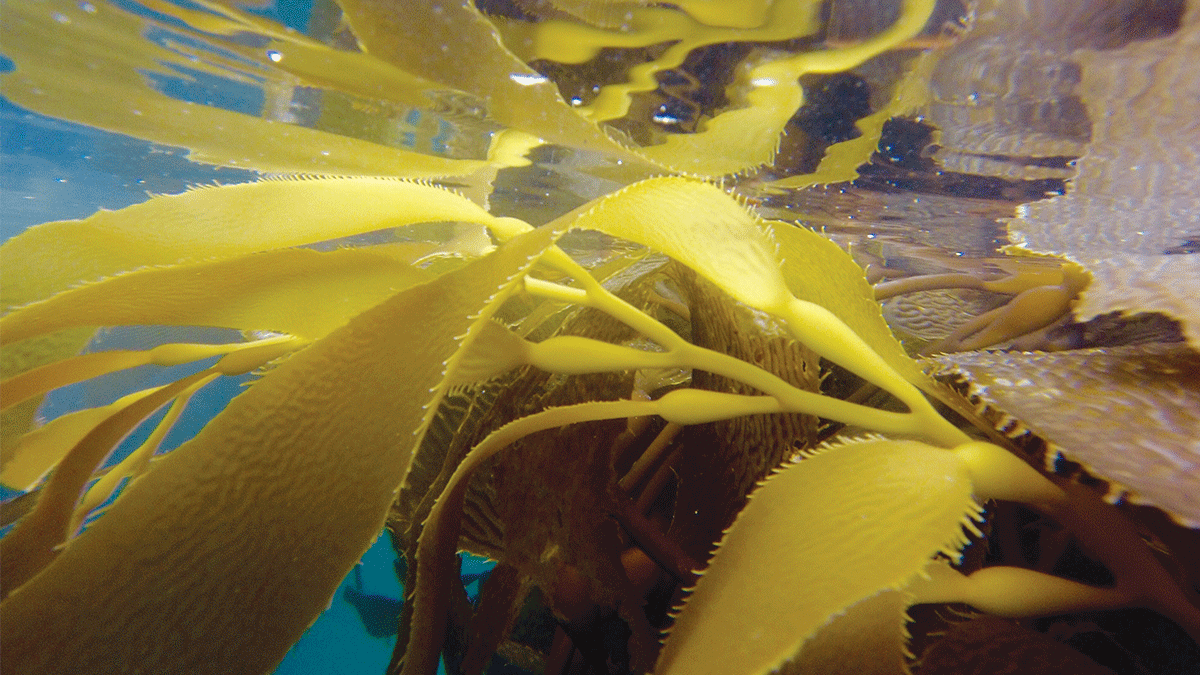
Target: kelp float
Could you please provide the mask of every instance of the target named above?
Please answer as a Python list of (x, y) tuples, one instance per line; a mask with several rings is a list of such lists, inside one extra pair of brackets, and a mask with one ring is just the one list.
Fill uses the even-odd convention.
[[(1142, 142), (1128, 140), (1132, 128), (1161, 140), (1174, 131), (1100, 113), (1130, 101), (1121, 68), (1141, 68), (1140, 110), (1195, 125), (1196, 80), (1183, 65), (1200, 34), (1197, 10), (1176, 7), (1159, 23), (1107, 2), (1046, 18), (1038, 7), (938, 7), (926, 0), (895, 4), (690, 0), (674, 2), (343, 2), (317, 6), (307, 35), (220, 0), (102, 4), (28, 0), (4, 4), (5, 97), (31, 111), (186, 149), (195, 161), (259, 171), (258, 182), (201, 188), (78, 220), (41, 224), (3, 244), (3, 483), (26, 492), (4, 511), (32, 505), (3, 540), (0, 664), (5, 672), (267, 673), (329, 603), (334, 590), (386, 525), (409, 564), (394, 670), (480, 672), (495, 658), (544, 672), (907, 672), (905, 612), (917, 605), (963, 603), (994, 617), (1030, 617), (1146, 606), (1200, 638), (1195, 579), (1182, 545), (1144, 539), (1162, 532), (1194, 544), (1197, 422), (1195, 296), (1152, 287), (1159, 268), (1194, 277), (1195, 209), (1175, 180), (1153, 182), (1131, 202), (1120, 166)], [(1011, 226), (1029, 250), (976, 268), (870, 283), (858, 263), (824, 235), (756, 212), (780, 192), (853, 179), (893, 120), (905, 115), (935, 122), (943, 140), (935, 160), (1018, 184), (1083, 155), (1066, 195), (1027, 207)], [(942, 331), (939, 379), (906, 353), (884, 320), (879, 300), (955, 288), (994, 294), (1000, 304)], [(1087, 584), (1045, 567), (981, 560), (982, 541), (1016, 537), (1012, 504), (1024, 504), (1059, 524), (1111, 577)], [(33, 414), (48, 391), (140, 365), (203, 362), (192, 375), (38, 425)], [(957, 624), (940, 643), (918, 630), (926, 672), (956, 672), (979, 651), (963, 633), (1023, 645), (1011, 653), (1086, 658), (1015, 623), (981, 618)], [(873, 72), (871, 105), (848, 138), (795, 129), (793, 117), (827, 74)], [(93, 331), (105, 326), (214, 326), (242, 330), (244, 341), (81, 353)], [(190, 442), (156, 457), (155, 448), (190, 397), (212, 379), (253, 371), (258, 377)], [(156, 84), (168, 79), (249, 83), (271, 94), (258, 116), (197, 103)], [(1145, 443), (1105, 432), (1106, 454), (1077, 433), (1120, 417), (1137, 388)], [(474, 606), (466, 600), (456, 569), (460, 549), (500, 561)], [(144, 445), (112, 468), (97, 471), (114, 446), (153, 411), (171, 409)], [(1162, 220), (1134, 249), (1094, 214), (1145, 222), (1152, 211)], [(1106, 492), (1155, 505), (1180, 525), (1129, 517), (1103, 501)], [(1142, 338), (1096, 348), (1083, 321), (1097, 314)], [(1025, 452), (1031, 447), (1084, 464), (1092, 475), (1056, 477)], [(536, 616), (553, 615), (558, 635), (540, 648), (516, 635)], [(1065, 352), (972, 352), (998, 344), (1059, 345), (1064, 330), (1079, 338)], [(300, 91), (322, 94), (310, 117), (278, 113)], [(1078, 244), (1057, 225), (1079, 218), (1097, 227), (1097, 242)], [(1147, 318), (1112, 313), (1153, 311), (1175, 329), (1146, 338)], [(550, 181), (545, 200), (522, 202), (521, 179)], [(808, 167), (775, 156), (787, 129)], [(1136, 167), (1161, 176), (1172, 155), (1148, 153)], [(1023, 30), (1022, 39), (1053, 50), (1005, 50), (1004, 35)], [(966, 85), (958, 63), (994, 51)], [(1032, 71), (1062, 73), (1047, 91), (1031, 86)], [(127, 478), (115, 501), (83, 531), (81, 527)], [(421, 116), (438, 120), (418, 144)]]

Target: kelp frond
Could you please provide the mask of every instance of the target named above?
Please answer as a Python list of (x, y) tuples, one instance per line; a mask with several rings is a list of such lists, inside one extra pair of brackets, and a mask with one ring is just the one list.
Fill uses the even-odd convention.
[[(252, 182), (197, 187), (113, 211), (35, 226), (3, 243), (2, 483), (37, 495), (35, 505), (0, 542), (0, 670), (35, 673), (104, 671), (262, 673), (279, 663), (386, 525), (410, 567), (393, 671), (414, 675), (482, 668), (493, 652), (521, 653), (529, 667), (567, 673), (573, 647), (619, 623), (621, 648), (587, 657), (626, 672), (765, 674), (874, 666), (891, 675), (907, 672), (905, 613), (916, 603), (962, 602), (1003, 617), (1147, 605), (1200, 638), (1200, 610), (1185, 575), (1173, 575), (1126, 519), (1088, 488), (1031, 467), (984, 414), (908, 354), (883, 317), (884, 296), (966, 287), (1002, 298), (927, 349), (967, 352), (938, 360), (976, 383), (975, 393), (1066, 444), (1093, 428), (1075, 416), (1097, 402), (1100, 416), (1127, 397), (1153, 401), (1138, 424), (1180, 401), (1195, 408), (1193, 301), (1128, 281), (1102, 241), (1063, 247), (1056, 233), (1083, 214), (1118, 208), (1125, 183), (1112, 176), (1140, 155), (1126, 143), (1132, 112), (1096, 128), (1094, 141), (1117, 144), (1117, 159), (1090, 150), (1066, 196), (1026, 207), (1010, 225), (1025, 246), (1063, 258), (995, 262), (986, 274), (953, 270), (872, 284), (855, 258), (825, 234), (759, 214), (772, 195), (853, 177), (874, 158), (888, 121), (924, 110), (948, 127), (939, 161), (1019, 163), (999, 141), (954, 129), (945, 80), (973, 34), (939, 52), (909, 58), (937, 8), (932, 0), (902, 0), (888, 25), (852, 41), (826, 34), (821, 3), (748, 0), (477, 2), (337, 0), (325, 35), (307, 36), (224, 1), (112, 3), (7, 1), (0, 40), (14, 67), (0, 76), (8, 100), (33, 112), (188, 150), (192, 161), (257, 171)], [(967, 555), (1006, 521), (984, 508), (994, 500), (1024, 504), (1061, 524), (1114, 577), (1110, 589)], [(1045, 330), (1072, 314), (1139, 309), (1164, 311), (1183, 325), (1180, 349), (1026, 356), (971, 353)], [(773, 163), (813, 77), (888, 67), (851, 138), (833, 142), (804, 172)], [(1122, 74), (1162, 72), (1147, 94), (1162, 109), (1164, 92), (1192, 90), (1182, 77), (1200, 13), (1193, 6), (1175, 35), (1081, 53), (1088, 105), (1129, 104)], [(1180, 497), (1191, 452), (1151, 459), (1132, 464), (1078, 451), (1092, 465), (1189, 524), (1198, 517), (1194, 501)], [(41, 423), (35, 417), (41, 398), (65, 387), (141, 366), (191, 365), (188, 375)], [(200, 344), (177, 336), (154, 348), (80, 353), (97, 327), (218, 327), (243, 333), (228, 344)], [(192, 396), (219, 377), (255, 372), (255, 380), (183, 446), (155, 454)], [(262, 91), (260, 110), (200, 104), (163, 83), (201, 76)], [(495, 557), (498, 570), (473, 607), (462, 593), (456, 554), (463, 549)], [(561, 627), (549, 649), (507, 649), (515, 624), (538, 612)], [(1145, 240), (1132, 269), (1192, 270), (1178, 251)], [(100, 468), (121, 439), (164, 407), (147, 440), (108, 471)], [(569, 198), (508, 194), (525, 180), (570, 184)], [(695, 84), (688, 125), (654, 111)], [(977, 36), (1005, 35), (1005, 10), (983, 4)], [(283, 111), (300, 88), (322, 95), (310, 119)], [(1112, 387), (1134, 364), (1164, 382)], [(1083, 138), (1047, 140), (1035, 150), (1085, 147)], [(1136, 471), (1164, 466), (1176, 473), (1149, 479)], [(440, 136), (416, 143), (418, 123)], [(1071, 390), (1042, 406), (1047, 390)], [(711, 67), (713, 83), (691, 72)]]

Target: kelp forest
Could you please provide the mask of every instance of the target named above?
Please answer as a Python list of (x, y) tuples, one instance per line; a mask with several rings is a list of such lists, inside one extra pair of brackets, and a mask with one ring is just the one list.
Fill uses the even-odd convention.
[[(0, 246), (3, 527), (0, 552), (0, 669), (7, 673), (272, 673), (380, 536), (394, 546), (402, 603), (380, 634), (395, 642), (387, 673), (614, 675), (1191, 673), (1200, 663), (1200, 210), (1200, 3), (1169, 0), (2, 0), (0, 89), (8, 110), (171, 156), (214, 177), (16, 232)], [(238, 393), (176, 449), (163, 444), (191, 402), (225, 381)], [(65, 391), (95, 394), (73, 409), (48, 412)], [(494, 561), (483, 577), (461, 569), (465, 553)]]

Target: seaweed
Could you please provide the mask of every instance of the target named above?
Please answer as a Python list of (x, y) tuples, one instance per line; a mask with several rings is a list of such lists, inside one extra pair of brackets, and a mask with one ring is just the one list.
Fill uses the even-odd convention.
[[(1148, 607), (1188, 641), (1200, 638), (1195, 572), (1185, 561), (1200, 511), (1195, 501), (1195, 297), (1158, 284), (1160, 269), (1195, 274), (1190, 258), (1167, 245), (1196, 234), (1172, 221), (1127, 252), (1105, 243), (1135, 219), (1179, 212), (1169, 179), (1138, 184), (1155, 194), (1131, 198), (1122, 167), (1170, 164), (1170, 153), (1143, 157), (1137, 115), (1098, 123), (1097, 107), (1127, 105), (1127, 69), (1151, 72), (1151, 113), (1178, 125), (1199, 95), (1171, 108), (1163, 92), (1195, 88), (1182, 67), (1199, 34), (1196, 8), (1132, 40), (1108, 9), (1081, 10), (1049, 28), (1036, 9), (985, 5), (947, 27), (931, 0), (904, 0), (887, 26), (855, 38), (846, 17), (873, 4), (763, 1), (472, 2), (346, 0), (316, 8), (325, 19), (305, 35), (225, 1), (112, 3), (6, 1), (4, 96), (38, 113), (189, 150), (191, 161), (258, 171), (256, 181), (154, 196), (135, 206), (36, 226), (4, 243), (2, 481), (34, 503), (0, 542), (0, 664), (6, 672), (267, 672), (285, 656), (385, 527), (405, 560), (402, 604), (352, 588), (346, 595), (378, 636), (397, 612), (392, 673), (479, 672), (490, 666), (556, 673), (935, 672), (978, 657), (1008, 667), (989, 645), (1019, 644), (1010, 661), (1073, 648), (1031, 628), (1040, 618)], [(903, 151), (906, 172), (958, 167), (1016, 183), (1066, 179), (1064, 195), (1012, 211), (1011, 233), (1024, 239), (986, 269), (920, 274), (872, 285), (857, 259), (823, 233), (765, 214), (778, 195), (853, 179), (877, 154), (884, 131), (917, 116), (941, 149)], [(892, 297), (964, 288), (991, 295), (993, 305), (948, 329), (917, 359), (893, 334), (879, 302)], [(1044, 354), (979, 351), (997, 345), (1047, 346), (1056, 325), (1118, 312), (1157, 312), (1180, 326), (1171, 341)], [(34, 412), (47, 392), (143, 364), (197, 364), (192, 375), (39, 425)], [(277, 97), (317, 89), (328, 103), (304, 120), (266, 104), (256, 115), (191, 101), (161, 82), (182, 76), (253, 84)], [(79, 353), (97, 327), (212, 326), (241, 330), (243, 341)], [(192, 439), (166, 454), (156, 450), (192, 394), (216, 378), (251, 373), (251, 383)], [(957, 63), (982, 52), (981, 83), (1011, 83), (964, 123), (955, 116)], [(1053, 91), (1029, 90), (1021, 47), (1065, 32), (1078, 42), (1039, 53), (1035, 67), (1056, 63)], [(120, 439), (163, 407), (150, 440), (115, 467), (98, 469)], [(460, 550), (498, 561), (472, 601), (458, 572)], [(1017, 554), (1026, 516), (1062, 533), (1041, 543), (1042, 563)], [(776, 155), (786, 130), (807, 135), (815, 162), (790, 167)], [(1083, 244), (1061, 234), (1098, 211), (1114, 216)], [(1104, 573), (1088, 577), (1055, 566), (1075, 554)], [(927, 618), (922, 607), (966, 605), (968, 618)], [(1007, 52), (995, 36), (1038, 24)], [(597, 72), (605, 73), (586, 99), (568, 95)], [(675, 105), (687, 109), (687, 125), (662, 121)], [(819, 120), (833, 110), (852, 109), (854, 119)], [(1073, 179), (1059, 156), (1081, 157)]]

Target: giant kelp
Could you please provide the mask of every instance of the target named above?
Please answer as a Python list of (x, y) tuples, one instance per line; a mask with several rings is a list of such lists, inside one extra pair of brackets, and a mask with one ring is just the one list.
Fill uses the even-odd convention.
[[(326, 35), (306, 37), (224, 2), (79, 5), (56, 1), (7, 3), (2, 39), (15, 68), (3, 76), (4, 96), (29, 109), (192, 151), (193, 160), (259, 170), (259, 182), (204, 188), (32, 229), (4, 244), (4, 481), (37, 502), (3, 540), (2, 662), (5, 671), (266, 672), (327, 605), (337, 584), (387, 524), (410, 565), (394, 668), (407, 673), (482, 669), (534, 606), (557, 617), (562, 635), (533, 664), (565, 673), (573, 643), (589, 662), (625, 672), (834, 672), (851, 648), (881, 672), (905, 672), (903, 612), (916, 603), (964, 602), (1005, 618), (1146, 605), (1200, 636), (1192, 579), (1153, 555), (1133, 525), (1089, 487), (1038, 473), (971, 399), (929, 375), (892, 335), (877, 302), (885, 295), (965, 286), (1005, 298), (941, 346), (975, 349), (1043, 330), (1108, 286), (1091, 284), (1102, 258), (1013, 259), (993, 264), (1004, 273), (919, 275), (872, 289), (860, 266), (829, 238), (790, 222), (763, 220), (753, 205), (779, 191), (853, 177), (893, 116), (926, 111), (955, 142), (945, 153), (1018, 163), (1083, 148), (1077, 123), (1036, 104), (1045, 91), (1016, 90), (1017, 119), (1002, 118), (1005, 142), (955, 126), (949, 84), (959, 52), (1022, 24), (982, 11), (976, 26), (926, 27), (934, 2), (907, 0), (888, 27), (857, 40), (825, 40), (820, 2), (339, 2)], [(773, 164), (780, 138), (806, 97), (799, 80), (861, 67), (885, 71), (859, 137), (832, 145), (812, 174)], [(959, 555), (967, 542), (1014, 526), (982, 509), (989, 499), (1028, 504), (1064, 526), (1113, 576), (1108, 586)], [(189, 443), (152, 461), (155, 439), (94, 482), (93, 472), (116, 442), (156, 408), (179, 405), (213, 377), (255, 371), (259, 377)], [(30, 429), (39, 397), (59, 386), (140, 364), (189, 362), (221, 357), (192, 376)], [(1040, 421), (1045, 409), (1022, 403), (1053, 385), (995, 392), (997, 403), (1065, 453), (1187, 524), (1200, 517), (1185, 497), (1190, 473), (1140, 483), (1135, 472), (1070, 450), (1070, 429)], [(157, 83), (182, 76), (258, 83), (267, 92), (318, 87), (330, 104), (305, 121), (265, 104), (259, 116), (184, 100)], [(172, 344), (144, 352), (77, 354), (95, 326), (215, 325), (244, 331), (247, 341), (227, 346)], [(1091, 400), (1121, 400), (1112, 374), (1192, 367), (1194, 344), (1046, 360), (1089, 367)], [(440, 153), (386, 140), (385, 123), (346, 137), (361, 109), (394, 122), (417, 111), (490, 141)], [(557, 209), (506, 199), (507, 186), (546, 167), (575, 190), (575, 202)], [(1194, 9), (1177, 29), (1124, 48), (1169, 70), (1197, 31)], [(476, 551), (500, 561), (473, 608), (455, 574), (458, 550)], [(983, 388), (1004, 373), (988, 356), (941, 357)], [(1089, 75), (1056, 83), (1055, 101), (1123, 55), (1077, 56), (1061, 47), (1045, 59), (1081, 58)], [(579, 85), (597, 60), (627, 67), (569, 104), (557, 88)], [(649, 114), (691, 96), (688, 129)], [(1186, 383), (1149, 402), (1150, 410), (1197, 403)], [(126, 475), (133, 480), (85, 532), (79, 525)], [(1165, 311), (1191, 334), (1189, 313), (1151, 302), (1113, 307)], [(1073, 144), (1021, 138), (1020, 124), (1070, 137)], [(1109, 26), (1109, 12), (1081, 11), (1068, 24)], [(855, 645), (866, 625), (882, 627), (878, 645)], [(836, 2), (830, 12), (844, 25), (859, 5)], [(947, 51), (916, 54), (929, 40), (946, 44), (970, 36)], [(1092, 107), (1124, 93), (1084, 95)], [(1085, 170), (1075, 193), (1096, 191)], [(990, 58), (1004, 73), (1028, 67)], [(716, 44), (740, 58), (714, 58)], [(675, 76), (694, 88), (669, 89)]]

